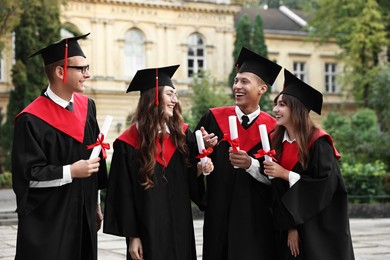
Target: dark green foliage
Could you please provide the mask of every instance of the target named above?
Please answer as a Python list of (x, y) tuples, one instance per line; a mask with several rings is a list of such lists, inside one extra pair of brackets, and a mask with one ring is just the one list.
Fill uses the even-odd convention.
[(6, 157), (4, 167), (0, 167), (0, 169), (10, 169), (10, 162), (11, 144), (13, 137), (13, 124), (14, 118), (20, 111), (40, 94), (41, 90), (47, 86), (47, 82), (43, 67), (43, 63), (39, 55), (30, 59), (26, 59), (28, 55), (60, 39), (60, 30), (61, 26), (59, 18), (60, 9), (59, 8), (59, 1), (55, 0), (21, 0), (22, 13), (19, 24), (15, 29), (15, 64), (12, 70), (12, 76), (14, 89), (10, 93), (10, 98), (7, 113), (7, 119), (5, 124), (1, 126), (0, 133), (2, 137), (0, 140), (0, 145)]
[(12, 176), (10, 172), (3, 172), (5, 173), (0, 173), (0, 188), (12, 188)]
[(344, 178), (348, 193), (350, 194), (351, 201), (356, 202), (366, 202), (368, 196), (374, 198), (386, 194), (386, 188), (388, 191), (388, 182), (389, 178), (385, 171), (389, 171), (389, 160), (390, 156), (389, 147), (390, 137), (378, 131), (377, 124), (377, 119), (374, 111), (367, 109), (360, 109), (350, 119), (340, 114), (334, 113), (329, 114), (323, 123), (325, 129), (333, 138), (336, 147), (342, 156), (340, 161), (342, 174)]
[(194, 78), (194, 81), (192, 87), (194, 94), (191, 99), (192, 99), (192, 103), (191, 114), (183, 114), (186, 122), (189, 123), (191, 128), (194, 128), (200, 119), (210, 108), (231, 105), (235, 102), (230, 98), (228, 90), (223, 86), (218, 86), (216, 80), (211, 77), (208, 72), (201, 71), (200, 75)]
[(253, 35), (251, 39), (251, 47), (254, 52), (261, 55), (262, 56), (267, 57), (268, 55), (268, 51), (264, 39), (263, 20), (259, 14), (257, 14), (255, 18), (253, 29)]
[(381, 162), (377, 161), (372, 161), (374, 162), (364, 164), (364, 163), (351, 164), (345, 163), (341, 163), (341, 169), (345, 184), (351, 201), (356, 203), (361, 202), (366, 202), (369, 197), (375, 198), (377, 196), (385, 195), (384, 182), (385, 184), (385, 176), (387, 176), (385, 169), (385, 165)]
[(387, 66), (379, 67), (378, 70), (373, 73), (370, 77), (372, 85), (368, 100), (369, 107), (375, 110), (377, 114), (380, 127), (381, 131), (386, 132), (390, 132), (390, 93), (389, 89), (390, 75), (390, 67), (388, 64)]
[[(242, 47), (247, 47), (245, 48), (251, 49), (251, 43), (252, 29), (250, 21), (248, 16), (247, 15), (243, 15), (239, 20), (237, 25), (235, 42), (234, 44), (233, 57), (234, 63), (237, 59), (239, 54)], [(229, 76), (229, 85), (232, 86), (234, 81), (234, 77), (236, 76), (236, 70), (235, 63)]]

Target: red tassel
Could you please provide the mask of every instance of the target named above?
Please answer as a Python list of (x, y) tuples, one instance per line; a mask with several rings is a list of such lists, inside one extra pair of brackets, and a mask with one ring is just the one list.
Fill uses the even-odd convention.
[(155, 94), (156, 98), (155, 99), (155, 103), (157, 107), (159, 105), (158, 90), (158, 68), (156, 68), (156, 79)]
[(66, 39), (65, 47), (64, 62), (64, 68), (63, 79), (63, 83), (66, 83), (67, 73), (67, 67), (68, 51), (68, 39)]

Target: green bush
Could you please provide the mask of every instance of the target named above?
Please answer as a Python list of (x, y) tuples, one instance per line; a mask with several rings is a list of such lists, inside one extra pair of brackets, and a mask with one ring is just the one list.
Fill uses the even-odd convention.
[(376, 161), (372, 163), (358, 163), (354, 164), (342, 163), (341, 165), (341, 169), (346, 187), (351, 201), (356, 203), (369, 201), (370, 202), (375, 202), (376, 198), (380, 197), (386, 194), (384, 186), (386, 173), (385, 165), (382, 161)]
[(1, 173), (0, 176), (0, 188), (11, 188), (12, 186), (12, 177), (11, 173), (7, 172), (3, 173)]

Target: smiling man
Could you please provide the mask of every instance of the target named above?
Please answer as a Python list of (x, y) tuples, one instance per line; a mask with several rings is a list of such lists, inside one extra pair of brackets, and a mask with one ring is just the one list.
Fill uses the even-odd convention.
[(29, 56), (41, 55), (49, 84), (47, 88), (15, 118), (15, 125), (12, 158), (13, 187), (17, 199), (18, 229), (15, 260), (29, 259), (52, 260), (97, 260), (97, 230), (101, 227), (102, 215), (98, 201), (98, 189), (107, 186), (107, 173), (105, 161), (99, 158), (89, 159), (92, 150), (87, 150), (88, 145), (95, 143), (100, 132), (96, 118), (96, 109), (94, 101), (81, 94), (85, 89), (85, 81), (91, 77), (86, 57), (77, 41), (87, 35), (67, 38), (51, 44)]
[[(207, 202), (204, 220), (204, 229), (203, 260), (248, 259), (259, 259), (270, 260), (276, 259), (276, 251), (270, 206), (271, 202), (271, 195), (270, 182), (266, 176), (261, 174), (262, 162), (251, 157), (261, 148), (259, 129), (259, 124), (265, 124), (270, 132), (275, 126), (275, 119), (268, 114), (260, 110), (259, 104), (261, 97), (274, 82), (281, 69), (279, 65), (243, 47), (236, 62), (237, 74), (234, 81), (233, 90), (236, 102), (236, 106), (213, 108), (203, 116), (198, 124), (196, 129), (201, 129), (206, 146), (214, 146), (214, 151), (210, 156), (215, 166), (213, 174), (207, 175)], [(237, 120), (239, 144), (240, 151), (233, 152), (228, 142), (222, 142), (216, 145), (229, 131), (228, 117), (233, 115), (237, 116)]]

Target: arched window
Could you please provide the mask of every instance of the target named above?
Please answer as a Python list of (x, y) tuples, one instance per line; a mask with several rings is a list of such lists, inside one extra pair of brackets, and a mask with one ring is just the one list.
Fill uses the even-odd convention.
[(145, 69), (145, 39), (144, 35), (140, 30), (136, 29), (131, 29), (125, 34), (124, 57), (124, 75), (127, 77), (133, 77), (138, 69)]
[(200, 35), (196, 33), (195, 33), (191, 35), (190, 34), (188, 41), (188, 67), (188, 77), (193, 77), (194, 74), (198, 74), (200, 71), (205, 69), (205, 55), (204, 57), (205, 50), (205, 46), (204, 41)]

